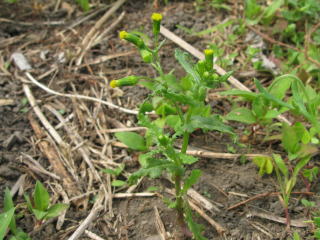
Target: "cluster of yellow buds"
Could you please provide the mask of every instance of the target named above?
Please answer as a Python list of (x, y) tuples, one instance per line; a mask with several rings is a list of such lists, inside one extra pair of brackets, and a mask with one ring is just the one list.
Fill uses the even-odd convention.
[[(145, 43), (141, 37), (135, 34), (124, 31), (120, 31), (119, 34), (119, 38), (123, 40), (125, 40), (133, 44), (137, 47), (144, 62), (148, 63), (152, 63), (154, 54), (151, 49), (147, 47)], [(124, 86), (131, 86), (137, 84), (138, 80), (142, 77), (133, 76), (129, 76), (121, 79), (115, 80), (110, 81), (110, 85), (112, 88)], [(162, 18), (162, 15), (158, 13), (153, 13), (151, 17), (151, 18), (153, 22), (153, 33), (156, 37), (160, 32), (160, 26)]]

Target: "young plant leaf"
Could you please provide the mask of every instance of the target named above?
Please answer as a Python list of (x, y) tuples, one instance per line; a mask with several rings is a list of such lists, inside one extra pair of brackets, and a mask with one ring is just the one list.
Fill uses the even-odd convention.
[(191, 187), (191, 186), (197, 182), (201, 175), (201, 171), (197, 169), (193, 169), (191, 173), (187, 179), (185, 181), (183, 187), (181, 191), (181, 195), (183, 195), (187, 193), (187, 192)]
[(296, 165), (293, 172), (293, 177), (297, 177), (302, 168), (309, 162), (311, 158), (310, 156), (305, 156), (307, 157), (304, 157), (301, 159), (299, 161)]
[(35, 204), (34, 208), (40, 211), (46, 211), (49, 206), (50, 200), (50, 196), (48, 192), (45, 187), (44, 187), (40, 181), (37, 181), (35, 186), (35, 190), (33, 196), (34, 200), (34, 204)]
[(120, 187), (126, 185), (126, 182), (121, 180), (113, 180), (111, 184), (112, 186), (116, 187)]
[(120, 140), (120, 141), (130, 148), (134, 150), (144, 151), (147, 150), (146, 144), (145, 143), (145, 139), (140, 135), (136, 133), (130, 132), (119, 132), (114, 135)]
[(179, 153), (179, 157), (182, 159), (183, 164), (191, 165), (192, 164), (198, 161), (198, 158), (194, 157), (193, 156), (181, 153)]
[(199, 128), (205, 130), (214, 130), (229, 134), (234, 135), (233, 129), (229, 126), (224, 124), (220, 118), (216, 115), (213, 115), (209, 117), (196, 116), (192, 116), (189, 123), (185, 125), (185, 129), (190, 132), (194, 131), (194, 130)]
[(268, 92), (272, 95), (281, 100), (285, 97), (286, 93), (290, 87), (292, 83), (292, 82), (296, 80), (296, 76), (290, 74), (286, 74), (276, 78), (274, 80), (268, 88)]
[(59, 204), (55, 204), (50, 207), (49, 208), (47, 211), (47, 215), (46, 213), (45, 219), (48, 219), (56, 217), (60, 215), (63, 211), (67, 210), (69, 206), (68, 204), (58, 203)]
[[(4, 204), (4, 211), (9, 211), (10, 209), (14, 208), (14, 205), (11, 194), (8, 188), (5, 189)], [(15, 234), (17, 233), (17, 229), (16, 225), (15, 216), (13, 215), (12, 219), (9, 226), (12, 233)]]
[(32, 211), (37, 220), (39, 220), (39, 221), (44, 219), (46, 217), (47, 213), (46, 211), (43, 211), (33, 208)]
[(252, 114), (251, 110), (248, 109), (243, 107), (239, 107), (239, 108), (234, 109), (225, 116), (225, 119), (231, 121), (236, 121), (248, 124), (252, 124), (257, 122), (256, 117)]
[(245, 100), (252, 101), (257, 97), (258, 97), (258, 95), (257, 93), (241, 90), (235, 89), (232, 89), (218, 93), (223, 96), (225, 96), (231, 95), (232, 96), (238, 96), (244, 98)]
[(293, 126), (289, 126), (288, 124), (284, 123), (283, 122), (282, 133), (282, 144), (286, 151), (290, 153), (296, 153), (299, 149), (300, 145), (299, 144), (299, 139), (295, 130)]
[(199, 224), (198, 224), (193, 221), (192, 212), (189, 206), (185, 206), (185, 211), (186, 215), (185, 219), (187, 223), (189, 228), (193, 234), (194, 239), (197, 240), (207, 240), (207, 238), (203, 237), (201, 233), (203, 230), (203, 226)]
[(190, 74), (195, 82), (195, 83), (199, 84), (201, 79), (199, 75), (194, 69), (191, 64), (187, 61), (188, 54), (184, 52), (179, 49), (176, 49), (175, 52), (175, 56), (177, 60), (178, 60), (180, 64), (185, 70), (188, 74)]
[(273, 154), (273, 157), (275, 162), (277, 166), (281, 172), (285, 177), (286, 178), (288, 178), (289, 174), (288, 169), (284, 162), (279, 154)]
[(266, 173), (269, 174), (271, 174), (273, 172), (273, 168), (272, 159), (270, 157), (264, 156), (253, 157), (253, 161), (259, 168), (259, 175), (262, 176)]
[(0, 214), (0, 240), (3, 240), (6, 235), (7, 228), (8, 228), (11, 221), (14, 215), (14, 213), (15, 209), (13, 208), (9, 210), (4, 212), (5, 213)]

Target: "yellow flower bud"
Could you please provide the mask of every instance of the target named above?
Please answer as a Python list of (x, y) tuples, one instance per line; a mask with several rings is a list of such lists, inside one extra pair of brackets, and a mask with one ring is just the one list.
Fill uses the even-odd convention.
[(128, 34), (126, 31), (120, 31), (119, 34), (119, 38), (121, 39), (125, 39)]
[(142, 78), (143, 77), (137, 76), (129, 76), (116, 80), (112, 80), (110, 83), (110, 87), (114, 88), (117, 87), (128, 86), (132, 86), (138, 83), (138, 80)]
[(159, 34), (160, 30), (160, 24), (162, 19), (162, 15), (158, 13), (153, 13), (151, 18), (153, 22), (153, 33), (156, 37)]
[(138, 36), (134, 34), (126, 32), (127, 31), (120, 31), (119, 34), (119, 38), (122, 39), (126, 40), (127, 41), (132, 43), (140, 49), (140, 48), (144, 48), (145, 46), (144, 41)]
[(205, 61), (206, 69), (207, 71), (211, 71), (213, 67), (213, 59), (214, 55), (213, 57), (214, 51), (211, 49), (206, 49), (205, 51), (204, 49), (205, 57)]
[(117, 80), (112, 80), (110, 83), (110, 87), (115, 88), (117, 87)]
[(159, 13), (153, 13), (151, 19), (154, 21), (158, 21), (159, 23), (162, 19), (163, 18), (161, 14)]

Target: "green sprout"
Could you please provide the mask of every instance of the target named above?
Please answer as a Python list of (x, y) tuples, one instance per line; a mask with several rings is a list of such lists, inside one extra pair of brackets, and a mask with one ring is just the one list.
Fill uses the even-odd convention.
[[(131, 86), (139, 84), (148, 88), (151, 92), (140, 106), (138, 117), (138, 124), (147, 128), (145, 136), (128, 132), (122, 132), (115, 135), (118, 139), (130, 148), (142, 152), (139, 157), (141, 168), (129, 176), (128, 183), (133, 185), (140, 177), (147, 176), (154, 178), (160, 177), (164, 172), (171, 177), (175, 187), (175, 200), (166, 200), (167, 205), (177, 211), (177, 229), (188, 236), (187, 227), (192, 233), (194, 238), (198, 240), (207, 239), (202, 236), (202, 228), (192, 220), (192, 212), (186, 197), (188, 190), (197, 182), (201, 175), (201, 170), (194, 169), (188, 174), (185, 168), (196, 162), (197, 158), (186, 154), (189, 143), (190, 134), (197, 129), (201, 129), (205, 131), (219, 131), (234, 136), (232, 128), (224, 124), (222, 117), (211, 112), (211, 106), (205, 103), (207, 90), (218, 86), (222, 82), (226, 81), (230, 73), (220, 77), (213, 68), (214, 51), (210, 49), (205, 50), (205, 59), (195, 64), (191, 62), (188, 55), (180, 50), (175, 50), (175, 57), (186, 72), (185, 76), (179, 79), (171, 72), (167, 73), (163, 70), (158, 52), (164, 43), (159, 41), (160, 24), (163, 16), (158, 13), (154, 13), (151, 18), (153, 23), (153, 47), (148, 47), (141, 37), (133, 33), (121, 31), (119, 35), (121, 39), (125, 40), (135, 45), (140, 53), (143, 60), (154, 68), (159, 75), (155, 78), (131, 76), (109, 82), (111, 87)], [(182, 138), (182, 146), (180, 152), (174, 148), (176, 142)], [(150, 111), (157, 115), (156, 119), (150, 117)]]
[(29, 211), (34, 214), (35, 218), (41, 223), (44, 221), (58, 216), (70, 206), (67, 204), (58, 203), (53, 205), (50, 205), (50, 196), (48, 192), (45, 187), (40, 183), (42, 182), (37, 181), (35, 187), (35, 191), (34, 189), (32, 200), (30, 198), (27, 194), (24, 195)]

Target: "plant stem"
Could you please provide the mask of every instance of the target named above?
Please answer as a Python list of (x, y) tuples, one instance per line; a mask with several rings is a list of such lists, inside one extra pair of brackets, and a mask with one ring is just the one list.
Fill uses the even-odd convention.
[(183, 144), (181, 149), (181, 153), (186, 153), (188, 146), (189, 142), (189, 138), (190, 134), (187, 132), (186, 131), (183, 135)]

